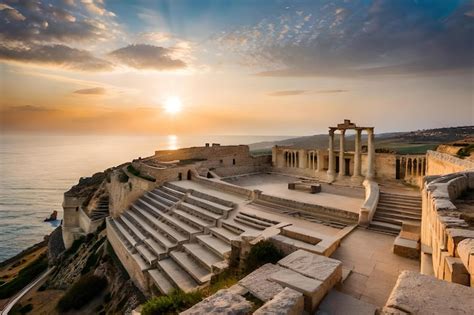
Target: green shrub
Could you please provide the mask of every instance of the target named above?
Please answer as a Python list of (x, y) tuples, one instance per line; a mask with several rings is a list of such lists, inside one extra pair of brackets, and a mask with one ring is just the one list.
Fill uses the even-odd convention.
[(143, 305), (142, 314), (143, 315), (174, 314), (176, 314), (189, 308), (201, 301), (203, 298), (203, 294), (200, 290), (186, 293), (180, 290), (173, 290), (170, 294), (152, 298)]
[(122, 170), (120, 170), (118, 177), (119, 182), (124, 183), (128, 182), (129, 178), (129, 176)]
[(78, 310), (89, 302), (102, 292), (106, 288), (107, 284), (107, 280), (105, 278), (96, 276), (91, 274), (82, 277), (68, 289), (64, 296), (60, 299), (57, 305), (57, 309), (61, 312), (65, 312), (73, 309)]
[(47, 269), (48, 265), (47, 259), (45, 255), (42, 255), (21, 270), (15, 278), (9, 282), (1, 286), (0, 287), (0, 299), (3, 299), (11, 297), (27, 285), (36, 278), (44, 271)]
[(246, 273), (250, 273), (261, 266), (267, 263), (275, 263), (282, 259), (284, 255), (271, 242), (267, 241), (261, 241), (252, 247), (246, 259), (244, 268)]

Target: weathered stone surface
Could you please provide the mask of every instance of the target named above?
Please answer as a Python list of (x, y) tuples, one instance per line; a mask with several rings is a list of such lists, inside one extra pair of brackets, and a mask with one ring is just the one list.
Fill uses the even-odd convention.
[(255, 312), (254, 311), (254, 315), (298, 315), (303, 313), (304, 305), (304, 301), (303, 294), (294, 290), (290, 288), (286, 288), (278, 294), (271, 300), (266, 303)]
[(252, 308), (252, 304), (243, 297), (237, 294), (233, 294), (227, 290), (220, 290), (215, 294), (205, 299), (199, 303), (195, 305), (189, 309), (180, 314), (187, 315), (216, 314), (237, 315), (243, 314), (248, 314)]
[(459, 242), (457, 249), (457, 253), (463, 263), (470, 273), (474, 275), (474, 239), (464, 239), (463, 241)]
[(420, 239), (420, 234), (415, 232), (411, 232), (402, 230), (399, 235), (402, 238), (415, 241), (418, 242)]
[(440, 280), (430, 276), (422, 275), (416, 272), (408, 271), (403, 271), (400, 275), (396, 284), (385, 306), (388, 310), (393, 309), (412, 314), (474, 314), (474, 289), (472, 288)]
[(283, 269), (273, 274), (272, 274), (269, 280), (274, 281), (282, 285), (282, 286), (291, 288), (295, 290), (304, 294), (305, 298), (305, 311), (312, 312), (326, 294), (327, 290), (322, 281), (307, 277), (289, 269)]
[(272, 274), (277, 272), (284, 268), (277, 265), (270, 264), (266, 264), (251, 273), (244, 278), (239, 281), (239, 284), (244, 287), (252, 294), (259, 299), (265, 302), (271, 299), (276, 295), (281, 292), (284, 288), (279, 284), (268, 280)]
[(444, 279), (447, 281), (460, 284), (470, 286), (470, 277), (468, 272), (465, 267), (460, 258), (449, 256), (445, 258), (445, 262)]
[(465, 239), (470, 238), (474, 238), (474, 230), (460, 229), (455, 228), (451, 228), (446, 230), (446, 231), (448, 235), (448, 252), (453, 256), (455, 255), (455, 251), (458, 243)]
[(420, 251), (420, 245), (417, 241), (409, 239), (404, 238), (400, 236), (398, 236), (395, 240), (393, 246), (393, 253), (400, 256), (415, 259), (419, 257)]
[(342, 276), (342, 264), (340, 261), (323, 256), (317, 255), (303, 250), (299, 250), (282, 259), (278, 263), (279, 265), (300, 273), (308, 277), (322, 281), (326, 285), (328, 289), (338, 282)]
[(377, 307), (373, 305), (362, 300), (357, 299), (349, 295), (340, 292), (333, 289), (328, 294), (323, 300), (318, 308), (316, 315), (348, 314), (355, 315), (364, 315), (375, 314)]

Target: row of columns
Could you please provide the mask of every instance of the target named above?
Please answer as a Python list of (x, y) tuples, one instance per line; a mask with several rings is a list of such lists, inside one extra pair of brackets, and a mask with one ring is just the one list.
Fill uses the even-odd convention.
[[(366, 130), (368, 134), (368, 164), (366, 178), (369, 179), (373, 179), (375, 175), (375, 156), (374, 133), (374, 128), (356, 128), (354, 162), (354, 167), (353, 178), (358, 180), (361, 175), (361, 136), (362, 130)], [(337, 128), (330, 128), (329, 135), (329, 150), (328, 176), (331, 181), (335, 179), (335, 163), (334, 140), (334, 135)], [(338, 177), (342, 177), (346, 175), (345, 154), (345, 135), (346, 129), (341, 129), (339, 148), (339, 170)]]
[(285, 157), (285, 167), (289, 167), (289, 168), (293, 167), (298, 167), (299, 163), (299, 156), (298, 152), (290, 151), (288, 151), (284, 153)]
[(322, 169), (322, 161), (321, 156), (319, 151), (309, 151), (307, 155), (307, 168), (319, 171), (323, 170)]
[(420, 177), (425, 175), (426, 163), (426, 159), (423, 157), (402, 157), (402, 165), (405, 165), (405, 178), (410, 177)]

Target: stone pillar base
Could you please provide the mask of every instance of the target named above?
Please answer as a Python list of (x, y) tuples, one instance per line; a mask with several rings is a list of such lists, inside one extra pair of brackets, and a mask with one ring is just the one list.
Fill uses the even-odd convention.
[(351, 180), (353, 183), (362, 184), (362, 183), (364, 180), (365, 179), (361, 176), (359, 175), (355, 175), (351, 177)]

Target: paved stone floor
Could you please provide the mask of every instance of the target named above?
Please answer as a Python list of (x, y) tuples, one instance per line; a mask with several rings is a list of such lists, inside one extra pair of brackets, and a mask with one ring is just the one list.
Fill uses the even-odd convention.
[[(287, 184), (296, 180), (295, 177), (273, 174), (255, 174), (236, 178), (229, 182), (235, 185), (241, 186), (252, 190), (257, 188), (267, 194), (297, 201), (331, 207), (347, 211), (359, 213), (361, 206), (363, 202), (363, 198), (351, 197), (341, 194), (337, 194), (324, 192), (324, 186), (323, 188), (323, 192), (315, 194), (311, 194), (307, 191), (293, 190), (289, 190)], [(342, 187), (338, 190), (350, 189)]]
[(382, 307), (385, 303), (391, 292), (395, 284), (399, 274), (403, 270), (408, 270), (419, 271), (419, 261), (405, 258), (396, 255), (392, 253), (392, 248), (394, 237), (359, 228), (356, 229), (343, 240), (340, 246), (331, 257), (343, 261), (343, 267), (353, 270), (348, 277), (338, 289), (342, 292), (361, 300), (372, 304), (378, 307)]

